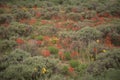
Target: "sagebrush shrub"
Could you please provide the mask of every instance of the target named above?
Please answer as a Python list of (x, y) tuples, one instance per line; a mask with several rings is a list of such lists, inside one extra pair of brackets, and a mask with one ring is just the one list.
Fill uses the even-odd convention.
[(105, 71), (111, 69), (109, 68), (120, 69), (120, 61), (119, 63), (120, 57), (120, 49), (114, 49), (112, 50), (105, 53), (107, 54), (104, 53), (99, 55), (99, 56), (95, 62), (89, 66), (87, 70), (90, 74), (95, 75), (100, 75)]

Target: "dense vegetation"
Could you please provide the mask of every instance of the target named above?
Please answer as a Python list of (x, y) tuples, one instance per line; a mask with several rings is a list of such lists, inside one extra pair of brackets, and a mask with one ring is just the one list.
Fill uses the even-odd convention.
[(120, 71), (120, 0), (0, 0), (0, 80), (120, 80), (120, 75), (119, 77)]

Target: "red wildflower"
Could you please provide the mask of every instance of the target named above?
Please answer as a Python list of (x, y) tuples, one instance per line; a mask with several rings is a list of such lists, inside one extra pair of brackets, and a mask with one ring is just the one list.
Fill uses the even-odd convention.
[(37, 44), (40, 45), (42, 44), (42, 41), (38, 40), (37, 39)]
[(57, 44), (57, 48), (61, 49), (63, 47), (59, 44)]
[(107, 12), (106, 12), (102, 15), (105, 17), (109, 17), (111, 15)]
[(97, 48), (94, 48), (93, 50), (96, 54), (97, 52)]
[(74, 72), (74, 68), (73, 67), (69, 67), (68, 69), (70, 73)]
[(30, 23), (31, 25), (35, 23), (36, 21), (37, 20), (33, 18), (29, 21), (29, 25)]
[(41, 15), (40, 11), (39, 13), (38, 11), (36, 14), (36, 17), (40, 17)]
[(102, 22), (104, 21), (104, 17), (99, 17), (98, 20)]
[(16, 42), (19, 44), (23, 44), (25, 42), (21, 39), (19, 38), (15, 40), (17, 41)]
[(49, 41), (50, 40), (49, 36), (44, 36), (44, 40)]
[(94, 17), (90, 19), (93, 21), (95, 21), (98, 20)]
[(35, 11), (37, 9), (37, 5), (35, 5), (33, 7)]
[(105, 44), (110, 47), (112, 46), (112, 44), (110, 36), (108, 36), (110, 35), (106, 36), (105, 40)]
[(83, 21), (84, 19), (83, 15), (82, 17), (81, 15), (80, 20)]
[(43, 24), (47, 24), (47, 20), (41, 20), (42, 25)]
[(78, 56), (78, 52), (74, 52), (76, 51), (72, 52), (70, 56), (73, 57)]
[(58, 54), (59, 54), (59, 56), (63, 55), (63, 52), (60, 51)]
[(58, 54), (61, 59), (63, 60), (65, 58), (64, 53), (60, 51)]
[(46, 57), (50, 56), (50, 51), (48, 50), (43, 50), (43, 52), (42, 52), (44, 57)]

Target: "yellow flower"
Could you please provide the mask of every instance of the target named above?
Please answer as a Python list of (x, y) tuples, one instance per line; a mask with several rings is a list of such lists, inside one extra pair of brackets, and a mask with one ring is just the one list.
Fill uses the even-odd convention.
[(52, 40), (58, 41), (59, 39), (57, 37), (53, 37)]
[(101, 42), (99, 41), (101, 40), (96, 40), (97, 43)]
[(107, 50), (103, 50), (104, 54), (106, 51)]
[(94, 58), (91, 58), (92, 61), (94, 61)]
[(45, 74), (47, 72), (46, 68), (42, 68), (42, 72), (41, 70), (42, 74)]
[(65, 13), (65, 11), (63, 10), (58, 11), (61, 13)]
[(37, 68), (34, 68), (34, 71), (37, 71)]
[(26, 11), (29, 10), (27, 8), (23, 7), (22, 9)]

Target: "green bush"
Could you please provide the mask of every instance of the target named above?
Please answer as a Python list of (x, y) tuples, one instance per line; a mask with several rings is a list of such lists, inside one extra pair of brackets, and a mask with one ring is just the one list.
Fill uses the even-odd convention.
[(0, 24), (9, 23), (13, 20), (13, 18), (12, 14), (1, 14), (0, 17)]
[(14, 9), (13, 12), (14, 16), (17, 22), (18, 21), (22, 19), (30, 19), (31, 18), (31, 14), (27, 11), (26, 12), (22, 10), (18, 9)]
[(74, 13), (72, 12), (67, 14), (68, 19), (71, 19), (76, 21), (80, 20), (81, 15), (78, 13)]
[(61, 71), (62, 74), (68, 74), (68, 66), (64, 66)]
[(65, 52), (64, 55), (66, 60), (71, 60), (71, 56), (69, 55), (72, 53), (68, 52)]
[(16, 22), (12, 22), (9, 27), (7, 27), (1, 26), (0, 29), (0, 39), (9, 39), (16, 36), (27, 36), (31, 34), (32, 33), (32, 29), (34, 29), (29, 25), (24, 24)]
[(89, 19), (95, 16), (96, 15), (96, 11), (92, 10), (90, 11), (84, 11), (80, 13), (81, 17), (86, 18), (84, 19)]
[(16, 50), (9, 54), (8, 52), (8, 55), (2, 56), (4, 57), (0, 59), (0, 71), (4, 71), (6, 69), (11, 65), (15, 65), (21, 63), (23, 60), (24, 59), (30, 56), (29, 54), (21, 50), (17, 49)]
[(116, 21), (112, 21), (111, 24), (106, 25), (102, 26), (99, 26), (97, 29), (103, 33), (103, 38), (107, 37), (105, 36), (110, 36), (112, 42), (115, 46), (119, 46), (120, 45), (119, 40), (120, 42), (119, 38), (120, 34), (120, 26), (119, 28), (120, 25), (119, 20), (114, 20)]
[(3, 14), (5, 12), (4, 9), (0, 8), (0, 14)]
[(0, 52), (5, 52), (6, 51), (13, 50), (17, 44), (16, 43), (15, 41), (11, 40), (0, 40)]
[[(88, 47), (88, 51), (92, 54), (90, 55), (96, 55), (98, 54), (103, 52), (103, 50), (109, 49), (107, 47), (102, 44), (95, 42), (97, 41), (92, 41), (94, 42), (89, 43)], [(97, 50), (97, 54), (96, 53), (94, 50), (95, 47)]]
[(58, 54), (58, 49), (57, 48), (53, 46), (49, 46), (48, 49), (49, 50), (51, 54)]
[(110, 51), (109, 50), (106, 54), (104, 53), (99, 55), (99, 56), (95, 62), (89, 66), (87, 70), (88, 72), (89, 73), (96, 76), (96, 75), (100, 75), (105, 71), (111, 69), (109, 68), (120, 69), (120, 61), (119, 63), (120, 57), (120, 49), (114, 49)]
[(85, 27), (80, 30), (76, 32), (76, 36), (81, 40), (87, 44), (88, 44), (89, 41), (98, 39), (98, 38), (102, 37), (102, 33), (96, 29), (91, 27)]
[(36, 80), (43, 79), (47, 79), (52, 77), (50, 76), (56, 74), (54, 73), (57, 68), (55, 66), (57, 62), (58, 61), (53, 61), (53, 60), (49, 58), (45, 58), (41, 56), (39, 56), (31, 57), (30, 53), (28, 53), (22, 50), (18, 49), (16, 50), (11, 53), (9, 53), (1, 58), (0, 59), (0, 78), (3, 80), (30, 80), (34, 79)]
[(15, 35), (23, 36), (27, 36), (31, 34), (32, 30), (32, 27), (29, 25), (24, 24), (16, 22), (12, 22), (10, 25), (10, 27), (8, 29)]
[(96, 29), (100, 31), (103, 33), (103, 37), (107, 37), (105, 36), (112, 31), (112, 29), (111, 25), (104, 25), (106, 26), (101, 26)]
[(74, 68), (78, 67), (80, 63), (78, 62), (80, 61), (75, 60), (71, 60), (70, 62), (70, 66)]
[(120, 80), (120, 75), (119, 77), (120, 71), (120, 69), (111, 69), (113, 68), (110, 69), (106, 71), (102, 74), (103, 75), (101, 76), (106, 78), (103, 80), (107, 80), (105, 79), (110, 80)]
[(40, 35), (35, 38), (38, 40), (43, 40), (43, 36), (41, 35)]
[(50, 10), (48, 13), (48, 10), (45, 14), (44, 11), (41, 17), (41, 19), (48, 19), (46, 20), (52, 19), (53, 16), (57, 16), (58, 15), (58, 11), (54, 11), (50, 12)]
[(75, 69), (78, 75), (83, 76), (84, 75), (86, 70), (88, 66), (87, 64), (79, 64)]
[(4, 26), (0, 26), (0, 39), (8, 39), (12, 36), (12, 32), (10, 32), (10, 30)]
[(38, 33), (42, 35), (46, 36), (50, 35), (48, 36), (57, 35), (57, 31), (60, 29), (57, 29), (57, 28), (53, 26), (45, 25), (46, 26), (42, 26), (38, 29)]
[(120, 40), (119, 38), (120, 36), (120, 25), (119, 21), (117, 21), (113, 24), (114, 25), (110, 27), (112, 27), (112, 32), (110, 34), (112, 43), (116, 46), (120, 46), (120, 42), (119, 44)]

